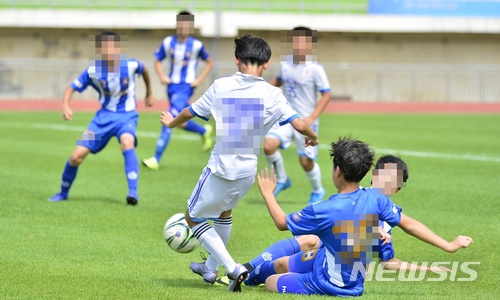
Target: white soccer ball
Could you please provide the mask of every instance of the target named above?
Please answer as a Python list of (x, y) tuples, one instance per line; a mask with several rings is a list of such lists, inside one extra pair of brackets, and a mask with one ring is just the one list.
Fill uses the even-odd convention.
[(179, 253), (188, 253), (196, 249), (200, 246), (199, 242), (188, 225), (186, 221), (183, 213), (177, 213), (168, 219), (164, 227), (164, 237), (166, 241), (170, 248)]

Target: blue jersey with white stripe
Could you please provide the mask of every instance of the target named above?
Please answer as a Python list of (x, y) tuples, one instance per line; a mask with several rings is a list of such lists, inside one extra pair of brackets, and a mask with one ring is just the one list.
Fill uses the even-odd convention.
[(137, 107), (136, 98), (135, 74), (141, 75), (144, 71), (144, 64), (134, 59), (120, 60), (120, 67), (113, 70), (107, 70), (106, 62), (97, 61), (94, 65), (89, 67), (71, 84), (71, 88), (76, 91), (81, 92), (85, 90), (90, 84), (99, 94), (99, 102), (105, 110), (118, 113), (134, 111)]
[(178, 37), (174, 35), (166, 37), (154, 54), (156, 60), (161, 61), (167, 58), (170, 64), (169, 76), (173, 84), (191, 83), (196, 79), (197, 73), (198, 60), (201, 59), (205, 61), (209, 56), (202, 42), (192, 37), (188, 37), (182, 42), (178, 42)]
[(391, 226), (396, 226), (400, 220), (400, 209), (392, 203), (390, 199), (372, 189), (361, 188), (351, 193), (333, 195), (326, 201), (319, 202), (306, 207), (300, 211), (287, 215), (287, 221), (288, 229), (295, 235), (315, 234), (319, 237), (323, 244), (325, 251), (323, 259), (316, 259), (313, 273), (315, 288), (325, 294), (344, 295), (358, 295), (364, 291), (364, 278), (366, 266), (372, 259), (378, 257), (379, 243), (379, 233), (378, 228), (379, 220), (387, 222)]

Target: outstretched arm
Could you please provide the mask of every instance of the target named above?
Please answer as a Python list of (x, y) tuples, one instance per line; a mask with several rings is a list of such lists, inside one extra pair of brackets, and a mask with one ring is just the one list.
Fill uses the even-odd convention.
[(259, 189), (263, 198), (264, 198), (267, 207), (271, 217), (273, 220), (276, 226), (280, 231), (284, 231), (288, 229), (286, 221), (286, 215), (278, 204), (275, 198), (273, 193), (276, 187), (276, 177), (274, 171), (274, 167), (271, 167), (270, 173), (266, 168), (258, 173), (257, 177)]
[(400, 227), (407, 233), (425, 242), (435, 246), (439, 248), (448, 252), (453, 253), (462, 248), (466, 248), (473, 242), (472, 238), (465, 236), (459, 236), (451, 242), (445, 240), (431, 230), (426, 226), (418, 221), (411, 218), (401, 213), (401, 219), (398, 225)]
[(63, 119), (66, 120), (71, 120), (72, 118), (73, 112), (69, 105), (69, 103), (73, 93), (74, 93), (74, 89), (70, 86), (68, 86), (65, 91), (63, 95), (63, 102), (62, 107), (63, 113), (62, 111)]
[(400, 260), (396, 258), (393, 258), (386, 261), (381, 262), (382, 265), (384, 269), (391, 270), (421, 270), (428, 271), (437, 272), (444, 271), (449, 272), (451, 271), (447, 268), (443, 266), (433, 267), (423, 266), (416, 264), (410, 263), (403, 261)]
[(173, 128), (190, 120), (196, 116), (194, 115), (190, 112), (189, 107), (186, 107), (174, 118), (170, 112), (164, 111), (162, 113), (161, 118), (160, 120), (162, 124), (169, 128)]
[(290, 122), (293, 128), (306, 137), (305, 142), (305, 146), (315, 146), (319, 144), (318, 137), (317, 135), (310, 126), (307, 122), (300, 118), (296, 118)]

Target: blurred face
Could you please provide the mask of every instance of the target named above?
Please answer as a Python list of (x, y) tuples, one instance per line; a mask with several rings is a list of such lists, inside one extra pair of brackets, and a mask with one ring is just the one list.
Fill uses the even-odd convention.
[(372, 187), (378, 189), (387, 196), (390, 196), (398, 192), (404, 184), (403, 179), (403, 171), (398, 169), (397, 164), (393, 163), (385, 163), (383, 169), (374, 169), (372, 175)]
[(119, 60), (121, 51), (120, 46), (120, 42), (118, 41), (113, 41), (111, 37), (107, 40), (103, 40), (101, 43), (101, 47), (96, 48), (96, 53), (100, 55), (102, 60), (110, 61)]
[(312, 37), (310, 36), (293, 36), (292, 43), (292, 54), (295, 56), (302, 56), (311, 55), (312, 53), (313, 46)]
[(182, 17), (194, 17), (192, 16), (178, 16), (176, 26), (176, 34), (177, 36), (186, 37), (191, 35), (194, 34), (194, 21), (189, 20), (186, 18), (179, 18)]

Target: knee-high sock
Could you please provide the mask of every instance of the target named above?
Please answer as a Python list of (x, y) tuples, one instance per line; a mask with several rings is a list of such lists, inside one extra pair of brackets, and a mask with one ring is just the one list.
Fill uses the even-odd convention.
[(186, 123), (186, 125), (185, 130), (203, 135), (206, 131), (205, 127), (202, 126), (191, 120)]
[(72, 166), (68, 160), (66, 164), (62, 175), (61, 188), (61, 194), (68, 195), (70, 188), (73, 182), (76, 177), (78, 169), (78, 166)]
[[(227, 245), (231, 233), (232, 227), (232, 217), (228, 217), (230, 218), (221, 218), (214, 220), (213, 224), (213, 228), (218, 234), (224, 243), (224, 245)], [(218, 268), (218, 264), (216, 260), (210, 255), (207, 259), (205, 263), (206, 267), (210, 270), (213, 270)]]
[(133, 197), (138, 198), (138, 194), (137, 190), (138, 186), (139, 166), (137, 156), (134, 148), (126, 150), (122, 152), (125, 160), (125, 172), (128, 184), (129, 191), (128, 195)]
[(277, 182), (281, 183), (285, 183), (288, 177), (286, 172), (283, 158), (279, 150), (274, 153), (274, 154), (270, 155), (266, 155), (266, 159), (269, 165), (274, 167), (277, 180)]
[(197, 225), (192, 228), (194, 234), (208, 253), (217, 261), (217, 263), (225, 267), (228, 273), (233, 272), (236, 266), (236, 263), (230, 255), (225, 246), (223, 241), (212, 226), (205, 221)]
[(266, 261), (258, 266), (257, 267), (254, 271), (254, 275), (250, 278), (246, 280), (245, 279), (245, 284), (252, 285), (257, 285), (263, 283), (265, 283), (265, 280), (270, 276), (276, 274), (276, 272), (274, 266), (274, 260), (270, 260), (272, 261)]
[(160, 135), (157, 140), (156, 147), (155, 155), (154, 156), (157, 160), (159, 162), (165, 150), (169, 143), (171, 137), (172, 131), (172, 129), (162, 125), (162, 129)]
[(313, 169), (311, 171), (305, 172), (307, 177), (310, 182), (312, 189), (313, 192), (318, 193), (322, 191), (323, 187), (321, 181), (321, 171), (319, 166), (315, 161)]
[(245, 284), (250, 285), (256, 285), (264, 282), (259, 282), (255, 279), (256, 277), (256, 269), (266, 261), (272, 261), (285, 256), (290, 256), (296, 253), (300, 252), (300, 245), (296, 238), (290, 238), (289, 239), (281, 240), (275, 243), (267, 248), (252, 260), (249, 263), (253, 269), (250, 273), (248, 278), (245, 282)]

